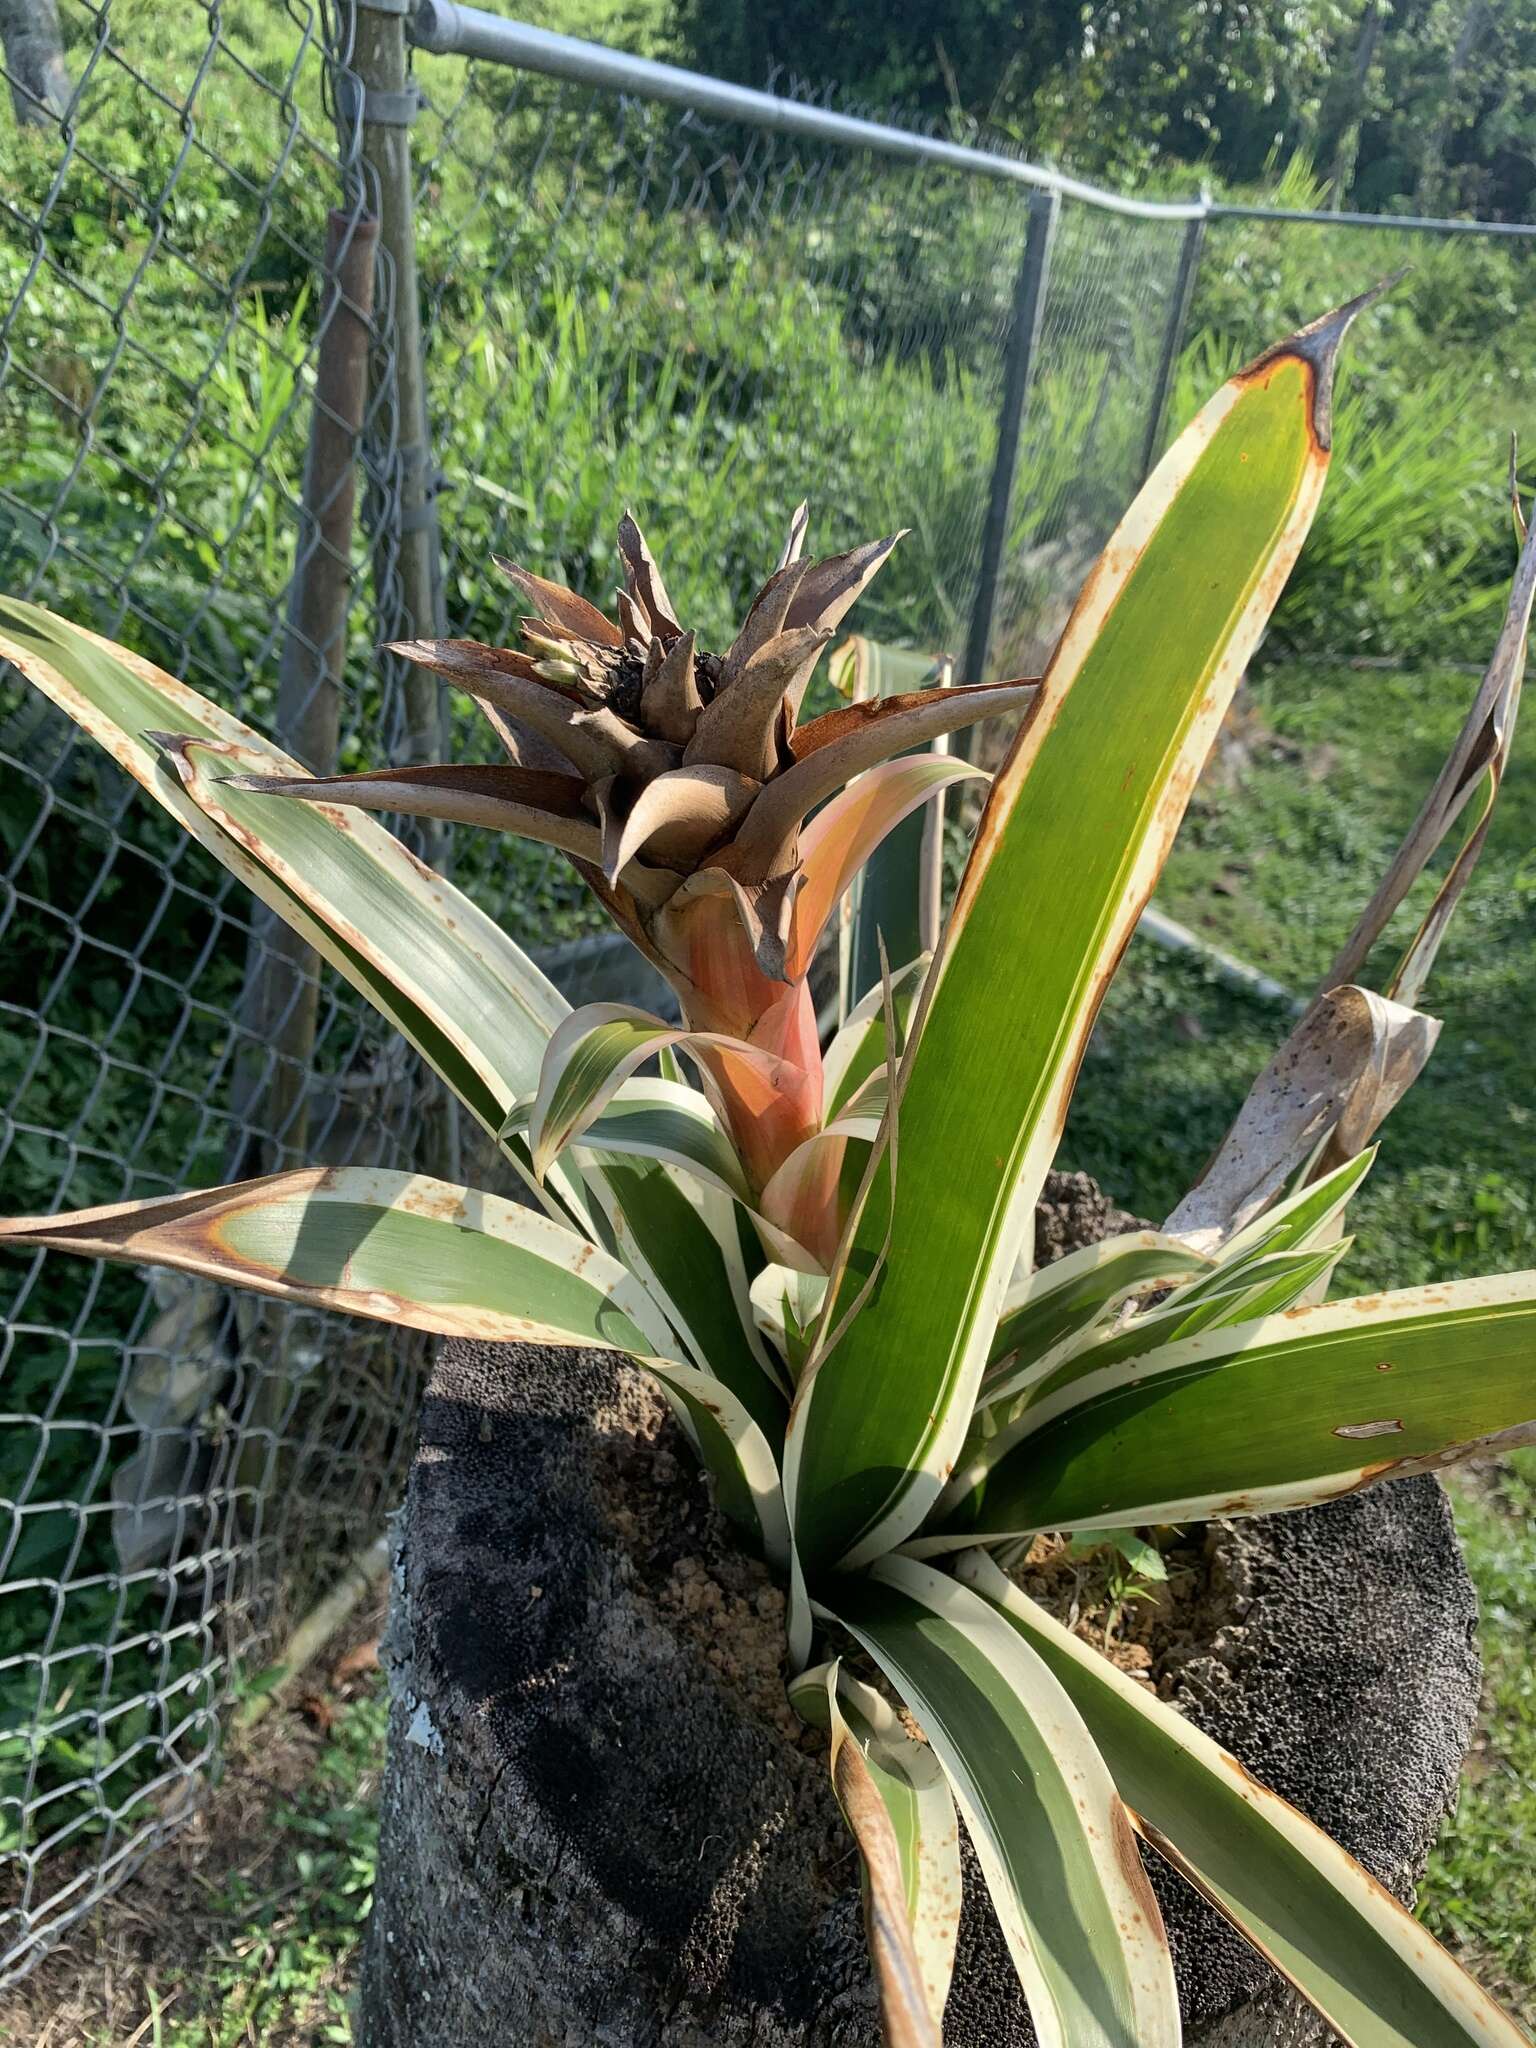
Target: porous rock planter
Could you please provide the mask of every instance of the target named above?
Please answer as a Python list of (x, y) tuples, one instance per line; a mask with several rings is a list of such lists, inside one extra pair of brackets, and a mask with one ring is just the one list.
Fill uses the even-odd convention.
[[(607, 1354), (447, 1343), (433, 1372), (402, 1517), (386, 1653), (393, 1703), (378, 1872), (360, 2013), (361, 2048), (877, 2048), (879, 2036), (858, 1908), (857, 1864), (815, 1748), (784, 1705), (776, 1661), (783, 1607), (765, 1572), (735, 1552), (651, 1383)], [(1421, 1476), (1296, 1514), (1211, 1529), (1212, 1583), (1227, 1599), (1210, 1651), (1181, 1667), (1179, 1704), (1253, 1770), (1330, 1830), (1381, 1880), (1408, 1897), (1451, 1796), (1474, 1722), (1479, 1679), (1473, 1597), (1438, 1480)], [(1266, 1966), (1150, 1850), (1145, 1854), (1172, 1939), (1188, 2040), (1211, 2048), (1297, 2048), (1328, 2037)], [(1034, 2040), (990, 1906), (971, 1872), (945, 2040), (957, 2048), (1023, 2048)], [(1039, 1222), (1043, 1255), (1126, 1225), (1080, 1177), (1055, 1177)]]

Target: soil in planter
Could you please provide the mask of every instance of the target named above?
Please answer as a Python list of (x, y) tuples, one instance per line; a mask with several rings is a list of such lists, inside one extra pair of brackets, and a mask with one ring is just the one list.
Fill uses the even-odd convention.
[[(587, 2021), (616, 2014), (649, 2041), (654, 1984), (668, 2039), (873, 2040), (868, 1963), (858, 1924), (857, 1857), (828, 1792), (819, 1739), (799, 1726), (783, 1695), (784, 1599), (768, 1573), (740, 1551), (652, 1382), (601, 1357), (466, 1347), (444, 1357), (426, 1411), (402, 1542), (413, 1598), (402, 1606), (391, 1829), (398, 1850), (374, 1925), (373, 2040), (413, 2041), (449, 2004), (475, 2040), (473, 2014), (501, 2010), (569, 2019), (567, 1991)], [(1041, 1542), (1024, 1563), (1025, 1582), (1091, 1645), (1101, 1646), (1289, 1793), (1405, 1895), (1454, 1779), (1475, 1697), (1475, 1659), (1457, 1649), (1472, 1620), (1435, 1481), (1414, 1479), (1292, 1518), (1178, 1533), (1167, 1544), (1168, 1590), (1115, 1612), (1104, 1565)], [(1155, 1858), (1150, 1872), (1168, 1921), (1191, 2033), (1208, 2048), (1301, 2041), (1266, 1966)], [(971, 1858), (952, 2013), (955, 2039), (1024, 2048), (1034, 2039)], [(1082, 1177), (1052, 1180), (1038, 1238), (1042, 1262), (1134, 1222)], [(533, 1947), (502, 1966), (503, 1943), (443, 1970), (432, 1959), (458, 1951), (449, 1927), (468, 1912), (487, 1929), (522, 1924)], [(626, 1767), (658, 1805), (655, 1837), (632, 1841), (630, 1795), (614, 1790)], [(1361, 1567), (1376, 1593), (1358, 1639), (1348, 1628)], [(550, 1989), (536, 1952), (544, 1940), (579, 1990)], [(635, 1714), (680, 1708), (659, 1750)], [(720, 1800), (732, 1801), (729, 1835), (697, 1831)], [(410, 1762), (418, 1722), (446, 1763)]]
[(658, 1397), (651, 1420), (630, 1437), (606, 1439), (604, 1447), (613, 1471), (612, 1520), (635, 1571), (634, 1589), (647, 1598), (663, 1624), (692, 1645), (738, 1704), (795, 1746), (814, 1749), (823, 1739), (806, 1729), (787, 1700), (784, 1678), (786, 1599), (764, 1564), (743, 1550), (730, 1523), (715, 1509), (700, 1467), (680, 1429)]
[[(690, 1643), (740, 1706), (797, 1746), (814, 1752), (826, 1738), (805, 1728), (790, 1706), (784, 1690), (785, 1597), (765, 1566), (743, 1550), (730, 1524), (715, 1510), (702, 1474), (670, 1415), (657, 1413), (650, 1432), (613, 1445), (613, 1522), (636, 1566), (636, 1589), (646, 1596), (664, 1626)], [(1012, 1576), (1027, 1594), (1126, 1673), (1172, 1700), (1190, 1663), (1209, 1658), (1240, 1606), (1216, 1545), (1203, 1527), (1176, 1533), (1161, 1546), (1168, 1577), (1166, 1583), (1135, 1582), (1128, 1593), (1116, 1586), (1116, 1559), (1103, 1551), (1077, 1556), (1059, 1536), (1039, 1537)], [(877, 1674), (858, 1657), (860, 1675), (875, 1681)]]
[[(785, 1597), (765, 1566), (741, 1549), (731, 1525), (714, 1509), (705, 1480), (679, 1429), (658, 1401), (653, 1416), (632, 1435), (606, 1440), (613, 1473), (612, 1520), (635, 1567), (637, 1585), (666, 1627), (689, 1642), (744, 1710), (807, 1752), (824, 1748), (825, 1737), (801, 1724), (784, 1693)], [(1105, 1552), (1076, 1556), (1061, 1537), (1039, 1537), (1013, 1575), (1030, 1596), (1129, 1675), (1174, 1699), (1186, 1667), (1219, 1652), (1223, 1626), (1237, 1618), (1238, 1602), (1214, 1543), (1203, 1526), (1174, 1533), (1161, 1545), (1169, 1579), (1163, 1583), (1135, 1582), (1128, 1597), (1116, 1595), (1116, 1560)], [(1144, 1227), (1138, 1219), (1115, 1207), (1086, 1174), (1052, 1174), (1036, 1215), (1036, 1261), (1041, 1266), (1105, 1235)], [(860, 1674), (878, 1683), (878, 1674), (859, 1657)]]

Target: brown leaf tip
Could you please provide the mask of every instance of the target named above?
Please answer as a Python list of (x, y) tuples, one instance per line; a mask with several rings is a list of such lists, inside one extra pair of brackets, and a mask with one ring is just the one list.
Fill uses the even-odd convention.
[(1332, 447), (1334, 378), (1340, 344), (1356, 318), (1388, 293), (1407, 275), (1411, 266), (1403, 266), (1360, 294), (1321, 316), (1278, 344), (1263, 352), (1241, 374), (1246, 380), (1276, 360), (1291, 356), (1304, 362), (1313, 372), (1312, 427), (1318, 447), (1325, 452)]
[(217, 746), (211, 735), (178, 733), (146, 730), (142, 735), (144, 741), (159, 751), (168, 766), (184, 779), (192, 772), (186, 749), (195, 744)]

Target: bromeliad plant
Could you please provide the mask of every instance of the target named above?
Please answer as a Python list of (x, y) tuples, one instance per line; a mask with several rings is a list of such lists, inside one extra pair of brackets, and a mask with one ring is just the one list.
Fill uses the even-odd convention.
[[(656, 1124), (752, 1209), (767, 1238), (791, 1259), (823, 1266), (834, 1253), (842, 1215), (836, 1192), (844, 1132), (825, 1130), (823, 1064), (807, 975), (824, 925), (860, 867), (894, 825), (948, 782), (975, 772), (936, 754), (894, 759), (919, 744), (1027, 702), (1033, 687), (1013, 682), (855, 703), (802, 724), (798, 715), (815, 668), (836, 627), (902, 536), (809, 564), (801, 558), (808, 519), (799, 507), (779, 562), (723, 657), (702, 652), (678, 621), (658, 568), (630, 514), (618, 529), (624, 576), (616, 625), (585, 600), (510, 563), (498, 562), (531, 610), (520, 651), (457, 641), (399, 643), (395, 651), (451, 679), (484, 706), (510, 758), (504, 766), (412, 766), (336, 778), (238, 777), (238, 789), (507, 829), (563, 850), (619, 926), (676, 990), (687, 1030), (630, 1010), (593, 1005), (563, 1022), (543, 1064), (540, 1088), (524, 1126), (536, 1175), (591, 1122), (629, 1074), (665, 1047), (684, 1047), (697, 1063), (707, 1098), (701, 1128), (689, 1129), (686, 1097), (657, 1105)], [(729, 1144), (715, 1143), (711, 1107)]]
[[(407, 649), (485, 703), (511, 755), (499, 768), (421, 767), (318, 782), (229, 715), (132, 655), (22, 603), (0, 607), (0, 649), (399, 1027), (523, 1174), (537, 1208), (401, 1172), (322, 1170), (0, 1226), (8, 1243), (184, 1268), (269, 1294), (446, 1334), (614, 1348), (657, 1377), (712, 1477), (720, 1505), (789, 1586), (791, 1695), (830, 1730), (833, 1785), (862, 1852), (877, 1989), (892, 2044), (937, 2044), (956, 1942), (963, 1816), (1045, 2048), (1157, 2048), (1180, 2036), (1169, 1949), (1134, 1837), (1151, 1841), (1284, 1971), (1346, 2041), (1378, 2048), (1520, 2041), (1518, 2032), (1394, 1901), (1324, 1835), (1022, 1594), (993, 1557), (1034, 1532), (1112, 1530), (1301, 1506), (1522, 1433), (1536, 1416), (1536, 1274), (1323, 1302), (1370, 1131), (1427, 1048), (1427, 1024), (1401, 1000), (1333, 988), (1257, 1092), (1186, 1214), (1029, 1273), (1030, 1224), (1097, 1007), (1176, 832), (1193, 782), (1308, 528), (1327, 470), (1333, 362), (1353, 305), (1273, 349), (1223, 387), (1165, 457), (1107, 546), (1042, 682), (859, 705), (797, 722), (816, 654), (891, 544), (804, 565), (802, 520), (731, 649), (712, 659), (683, 631), (636, 529), (626, 521), (618, 624), (569, 593), (514, 570), (533, 617), (521, 652), (436, 642)], [(965, 766), (901, 751), (987, 711), (1024, 707), (1022, 730), (993, 787), (938, 955), (888, 978), (821, 1052), (805, 980), (817, 936), (858, 865), (897, 820)], [(362, 811), (420, 812), (529, 833), (563, 849), (679, 996), (682, 1026), (611, 1005), (573, 1013), (498, 927)], [(1523, 656), (1536, 553), (1527, 546), (1487, 691), (1488, 717), (1438, 789), (1431, 839), (1503, 764)], [(924, 1734), (833, 1653), (856, 1643)], [(1443, 927), (1443, 898), (1411, 955), (1414, 990)]]

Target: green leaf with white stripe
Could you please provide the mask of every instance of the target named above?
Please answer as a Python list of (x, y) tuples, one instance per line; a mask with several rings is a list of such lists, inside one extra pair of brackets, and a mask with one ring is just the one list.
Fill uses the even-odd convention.
[(993, 1362), (1008, 1358), (1022, 1367), (1045, 1355), (1066, 1338), (1091, 1328), (1103, 1314), (1134, 1296), (1212, 1272), (1212, 1260), (1170, 1237), (1152, 1230), (1113, 1236), (1088, 1245), (1010, 1285), (989, 1351)]
[(1276, 1252), (1316, 1248), (1327, 1242), (1353, 1196), (1374, 1164), (1378, 1148), (1373, 1145), (1317, 1180), (1299, 1188), (1230, 1237), (1217, 1254), (1224, 1272), (1241, 1261)]
[(1234, 1758), (1146, 1688), (1131, 1681), (1013, 1586), (982, 1551), (959, 1560), (958, 1573), (1000, 1612), (1072, 1697), (1127, 1804), (1152, 1842), (1290, 1980), (1352, 2048), (1523, 2048), (1525, 2036), (1399, 1903), (1319, 1828), (1252, 1778)]
[(887, 2044), (941, 2045), (943, 2016), (953, 1972), (962, 1906), (962, 1876), (957, 1816), (946, 1778), (930, 1746), (911, 1737), (886, 1699), (833, 1662), (802, 1673), (789, 1686), (790, 1699), (805, 1720), (830, 1732), (830, 1769), (838, 1803), (859, 1846), (863, 1863), (867, 1921)]
[(1353, 1241), (1347, 1238), (1317, 1252), (1287, 1252), (1243, 1262), (1239, 1269), (1198, 1283), (1124, 1323), (1071, 1336), (1032, 1365), (1005, 1373), (995, 1384), (983, 1386), (981, 1421), (968, 1437), (951, 1482), (941, 1499), (937, 1519), (942, 1520), (984, 1486), (991, 1471), (1044, 1426), (1044, 1419), (1071, 1404), (1073, 1387), (1097, 1378), (1126, 1361), (1140, 1361), (1203, 1330), (1230, 1326), (1277, 1314), (1304, 1300), (1314, 1287), (1323, 1293), (1333, 1268)]
[(790, 1540), (779, 1470), (773, 1449), (745, 1404), (712, 1374), (669, 1362), (649, 1361), (650, 1368), (683, 1420), (713, 1481), (716, 1504), (746, 1536), (752, 1548), (780, 1572), (789, 1569)]
[[(679, 1081), (642, 1076), (625, 1079), (604, 1107), (582, 1125), (580, 1147), (630, 1158), (652, 1158), (687, 1172), (708, 1186), (743, 1202), (749, 1195), (739, 1159), (706, 1097), (699, 1090)], [(504, 1122), (502, 1136), (528, 1138), (534, 1115), (533, 1102), (519, 1105)]]
[(1525, 1272), (1303, 1307), (1116, 1360), (1031, 1404), (1031, 1432), (992, 1467), (983, 1490), (950, 1507), (941, 1537), (920, 1540), (952, 1548), (963, 1531), (989, 1539), (1041, 1530), (1156, 1524), (1280, 1510), (1324, 1501), (1374, 1480), (1439, 1467), (1477, 1447), (1536, 1439), (1536, 1273)]
[(1084, 588), (1037, 698), (993, 790), (899, 1078), (900, 1162), (890, 1208), (869, 1199), (844, 1244), (827, 1326), (868, 1287), (860, 1311), (803, 1381), (792, 1423), (786, 1479), (798, 1544), (809, 1571), (865, 1561), (911, 1536), (932, 1507), (964, 1439), (1005, 1294), (1060, 1134), (1073, 1082), (1105, 989), (1159, 873), (1216, 730), (1309, 527), (1326, 471), (1332, 365), (1351, 307), (1270, 352), (1220, 391), (1165, 456), (1128, 512)]
[[(860, 1000), (834, 1036), (824, 1055), (824, 1081), (827, 1117), (834, 1117), (888, 1062), (886, 1038), (884, 988), (878, 985)], [(891, 976), (891, 995), (898, 1033), (906, 1034), (931, 960), (925, 954)]]
[(505, 1199), (423, 1176), (372, 1168), (303, 1169), (191, 1193), (0, 1222), (0, 1246), (54, 1248), (87, 1257), (170, 1267), (290, 1301), (402, 1325), (444, 1336), (608, 1348), (644, 1358), (670, 1349), (671, 1335), (643, 1289), (623, 1266), (554, 1220)]
[[(738, 1059), (756, 1064), (770, 1079), (783, 1063), (738, 1039), (721, 1034), (694, 1032), (667, 1024), (664, 1020), (631, 1005), (597, 1002), (568, 1014), (549, 1040), (541, 1066), (528, 1127), (535, 1174), (544, 1176), (563, 1147), (581, 1137), (622, 1085), (642, 1064), (666, 1050), (684, 1050), (699, 1044), (727, 1045)], [(737, 1184), (744, 1189), (746, 1181), (737, 1168)]]
[(826, 1290), (825, 1277), (780, 1264), (765, 1267), (751, 1282), (750, 1297), (757, 1328), (770, 1340), (784, 1360), (791, 1377), (797, 1381), (809, 1357), (816, 1324), (823, 1304)]
[(1078, 1712), (1053, 1674), (985, 1600), (933, 1569), (904, 1557), (887, 1557), (859, 1576), (833, 1580), (818, 1590), (827, 1608), (875, 1659), (921, 1725), (944, 1770), (972, 1841), (1043, 2048), (1175, 2048), (1180, 2038), (1178, 2006), (1166, 1937), (1122, 1802)]
[[(1034, 1363), (1009, 1370), (983, 1385), (982, 1404), (995, 1412), (1005, 1403), (1013, 1403), (1013, 1419), (1001, 1429), (994, 1418), (982, 1459), (983, 1470), (998, 1462), (1011, 1446), (1038, 1427), (1037, 1412), (1048, 1402), (1064, 1405), (1061, 1398), (1072, 1385), (1125, 1360), (1137, 1359), (1208, 1329), (1254, 1320), (1289, 1309), (1329, 1276), (1354, 1240), (1344, 1238), (1320, 1250), (1276, 1253), (1245, 1262), (1231, 1273), (1223, 1271), (1175, 1292), (1158, 1305), (1122, 1322), (1111, 1313), (1089, 1328), (1071, 1333)], [(947, 1497), (952, 1499), (977, 1477), (962, 1458)]]
[[(29, 603), (0, 600), (0, 653), (91, 734), (150, 795), (377, 1006), (430, 1063), (484, 1126), (494, 1132), (512, 1101), (533, 1091), (546, 1041), (569, 1009), (550, 983), (504, 933), (461, 892), (426, 868), (381, 825), (360, 813), (274, 801), (220, 787), (229, 775), (254, 771), (302, 777), (304, 768), (254, 731), (146, 660)], [(152, 734), (188, 736), (172, 757)]]
[(290, 1301), (403, 1325), (444, 1336), (615, 1349), (649, 1368), (684, 1415), (725, 1510), (773, 1564), (788, 1564), (788, 1533), (775, 1454), (746, 1404), (718, 1380), (669, 1357), (675, 1339), (652, 1299), (626, 1267), (549, 1218), (496, 1196), (407, 1173), (360, 1168), (303, 1170), (195, 1193), (0, 1223), (0, 1245), (68, 1250), (78, 1255), (177, 1268)]
[(1176, 1334), (1193, 1336), (1198, 1330), (1254, 1320), (1277, 1313), (1305, 1300), (1309, 1292), (1328, 1279), (1353, 1246), (1353, 1237), (1344, 1237), (1316, 1250), (1271, 1253), (1245, 1263), (1239, 1271), (1229, 1276), (1224, 1286), (1176, 1294), (1164, 1305), (1171, 1310), (1186, 1306), (1191, 1312)]
[(669, 1168), (610, 1154), (592, 1155), (602, 1174), (592, 1184), (620, 1258), (644, 1283), (648, 1295), (660, 1305), (692, 1359), (746, 1408), (778, 1454), (787, 1421), (789, 1387), (753, 1324), (748, 1287), (730, 1205), (706, 1189), (685, 1188)]

